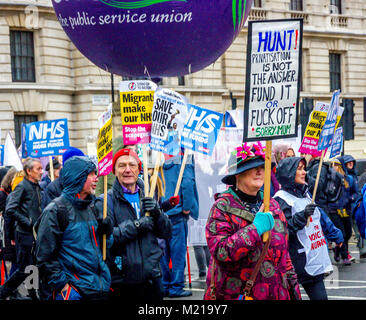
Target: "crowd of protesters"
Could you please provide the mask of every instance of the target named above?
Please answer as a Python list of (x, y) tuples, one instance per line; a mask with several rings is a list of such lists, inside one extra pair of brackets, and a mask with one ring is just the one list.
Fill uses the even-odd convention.
[[(174, 157), (166, 157), (160, 161), (156, 192), (153, 197), (146, 193), (142, 171), (147, 169), (150, 184), (155, 161), (151, 153), (148, 168), (143, 168), (136, 146), (124, 146), (121, 137), (113, 141), (112, 173), (108, 177), (107, 195), (104, 195), (96, 164), (79, 149), (71, 147), (60, 157), (56, 157), (46, 167), (46, 175), (39, 159), (26, 158), (23, 163), (23, 170), (19, 171), (12, 167), (0, 167), (0, 226), (2, 271), (0, 299), (65, 300), (161, 301), (166, 297), (186, 297), (193, 294), (185, 288), (185, 275), (187, 244), (188, 220), (198, 218), (199, 203), (194, 171), (194, 156), (187, 162), (178, 195), (175, 190), (184, 150)], [(293, 148), (282, 146), (273, 149), (269, 211), (264, 209), (263, 196), (265, 151), (260, 143), (245, 143), (233, 150), (228, 161), (227, 174), (221, 181), (227, 186), (225, 191), (214, 195), (214, 202), (206, 223), (206, 259), (208, 264), (207, 276), (204, 261), (199, 274), (206, 277), (206, 289), (203, 299), (210, 300), (301, 300), (300, 285), (311, 300), (327, 300), (324, 277), (332, 273), (331, 250), (336, 262), (349, 266), (355, 259), (350, 254), (348, 244), (353, 232), (358, 240), (362, 259), (363, 239), (354, 220), (353, 213), (357, 200), (366, 194), (365, 189), (355, 173), (356, 160), (348, 155), (323, 163), (318, 181), (319, 158), (296, 157)], [(36, 266), (38, 270), (38, 284), (30, 288), (27, 295), (19, 295), (19, 288), (28, 276), (27, 266)], [(106, 239), (106, 257), (103, 257), (103, 238)], [(318, 184), (315, 202), (311, 199), (317, 182)], [(107, 205), (107, 216), (103, 218), (105, 201)]]

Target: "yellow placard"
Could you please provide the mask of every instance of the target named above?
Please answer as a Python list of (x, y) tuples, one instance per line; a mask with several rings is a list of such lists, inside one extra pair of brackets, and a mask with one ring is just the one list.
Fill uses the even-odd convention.
[(154, 91), (136, 91), (134, 92), (120, 92), (120, 97), (121, 115), (122, 125), (131, 125), (148, 124), (152, 123), (151, 116), (154, 100)]

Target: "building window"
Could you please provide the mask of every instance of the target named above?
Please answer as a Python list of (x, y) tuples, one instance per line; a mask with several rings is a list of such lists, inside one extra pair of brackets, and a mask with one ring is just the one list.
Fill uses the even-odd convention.
[(34, 53), (33, 32), (25, 31), (10, 31), (10, 43), (11, 57), (12, 79), (13, 82), (35, 82), (35, 72)]
[(303, 0), (291, 0), (290, 5), (290, 10), (297, 11), (303, 11)]
[(19, 147), (21, 143), (22, 131), (22, 124), (24, 123), (28, 123), (37, 122), (38, 120), (38, 116), (36, 115), (14, 115), (14, 121), (15, 139), (15, 143), (17, 148)]
[(330, 0), (330, 13), (333, 14), (341, 14), (342, 12), (341, 0)]
[(184, 86), (185, 84), (185, 80), (184, 76), (179, 76), (178, 79), (178, 85), (180, 86)]
[(329, 55), (330, 71), (330, 91), (332, 92), (335, 90), (341, 89), (341, 54), (334, 53), (330, 53)]
[(252, 7), (261, 8), (262, 8), (262, 0), (254, 0), (252, 3)]

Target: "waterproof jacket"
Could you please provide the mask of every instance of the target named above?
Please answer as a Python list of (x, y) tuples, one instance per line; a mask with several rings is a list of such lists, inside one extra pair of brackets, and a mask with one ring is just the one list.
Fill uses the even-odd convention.
[[(196, 220), (198, 219), (199, 211), (198, 193), (196, 185), (194, 166), (194, 159), (192, 154), (187, 159), (187, 163), (183, 175), (180, 188), (178, 194), (180, 198), (179, 204), (165, 213), (170, 217), (177, 215), (182, 215), (182, 210), (190, 211), (189, 216)], [(178, 178), (181, 166), (182, 158), (181, 154), (176, 156), (165, 161), (163, 166), (166, 188), (165, 196), (160, 200), (164, 201), (168, 200), (174, 194)]]
[(32, 182), (25, 177), (16, 187), (11, 193), (7, 202), (6, 206), (5, 213), (9, 218), (14, 220), (16, 225), (16, 230), (22, 232), (32, 234), (32, 227), (35, 223), (41, 214), (41, 189), (38, 183)]
[[(305, 227), (307, 223), (307, 219), (304, 214), (304, 210), (293, 214), (292, 207), (281, 198), (275, 195), (274, 198), (279, 204), (281, 209), (285, 215), (288, 223), (289, 237), (289, 252), (300, 283), (315, 282), (323, 279), (323, 274), (315, 276), (312, 276), (306, 272), (305, 268), (306, 264), (306, 257), (303, 245), (302, 245), (297, 236), (297, 232)], [(305, 158), (295, 157), (290, 158), (286, 158), (280, 161), (277, 167), (276, 176), (284, 191), (298, 198), (304, 198), (308, 194), (308, 189), (306, 184), (299, 184), (295, 183), (296, 172), (300, 161)], [(343, 242), (343, 236), (341, 231), (337, 228), (334, 225), (325, 212), (320, 209), (321, 216), (320, 221), (321, 227), (325, 237), (328, 241), (332, 241), (338, 244)]]
[(358, 188), (358, 180), (357, 176), (354, 171), (355, 166), (352, 170), (350, 170), (346, 167), (346, 163), (354, 161), (354, 167), (356, 163), (356, 161), (352, 156), (348, 155), (349, 156), (342, 156), (337, 158), (341, 163), (343, 170), (344, 171), (346, 176), (345, 177), (347, 180), (349, 184), (349, 188), (345, 188), (346, 190), (346, 194), (342, 197), (349, 200), (345, 202), (345, 207), (348, 211), (352, 211), (352, 207), (355, 202), (360, 196), (360, 194)]
[(96, 169), (94, 164), (86, 157), (72, 157), (66, 163), (64, 169), (64, 190), (61, 196), (50, 203), (43, 212), (39, 227), (36, 248), (37, 265), (53, 289), (58, 292), (68, 283), (74, 286), (85, 299), (105, 299), (109, 293), (111, 280), (110, 272), (102, 257), (98, 231), (97, 217), (103, 214), (95, 208), (93, 198), (90, 197), (84, 200), (78, 199), (77, 194), (81, 191), (87, 176), (90, 172)]
[[(162, 211), (157, 221), (154, 221), (154, 228), (152, 232), (139, 233), (134, 223), (137, 218), (136, 211), (125, 197), (122, 187), (116, 178), (111, 190), (109, 190), (107, 195), (108, 211), (108, 216), (111, 217), (113, 225), (113, 245), (107, 252), (107, 260), (112, 276), (112, 289), (114, 284), (128, 283), (129, 284), (140, 284), (152, 279), (158, 278), (162, 275), (160, 267), (160, 259), (163, 253), (161, 248), (159, 247), (157, 238), (166, 239), (171, 237), (172, 228), (171, 223), (167, 215)], [(141, 200), (144, 196), (143, 185), (139, 184), (140, 208), (141, 206)], [(98, 199), (97, 206), (102, 205), (103, 197), (102, 194)], [(141, 218), (143, 213), (141, 211)]]
[[(209, 288), (211, 283), (211, 270), (214, 266), (214, 280), (217, 300), (236, 300), (241, 293), (255, 266), (264, 247), (261, 237), (258, 233), (256, 228), (252, 223), (256, 215), (246, 210), (246, 206), (230, 187), (228, 190), (215, 196), (215, 201), (209, 215), (206, 226), (206, 237), (211, 256), (206, 284), (208, 288), (203, 299), (208, 299), (210, 292)], [(301, 297), (295, 272), (288, 251), (288, 236), (286, 219), (277, 202), (271, 198), (269, 206), (274, 218), (274, 225), (270, 245), (251, 292), (251, 296), (256, 300), (288, 300)]]

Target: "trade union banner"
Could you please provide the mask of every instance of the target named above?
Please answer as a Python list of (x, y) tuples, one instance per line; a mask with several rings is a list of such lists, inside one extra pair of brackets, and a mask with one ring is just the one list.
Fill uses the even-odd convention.
[(302, 45), (303, 23), (301, 19), (291, 19), (287, 20), (257, 21), (250, 21), (248, 25), (247, 70), (245, 90), (244, 125), (243, 141), (271, 140), (297, 136), (297, 122), (299, 103), (300, 83), (302, 52)]

